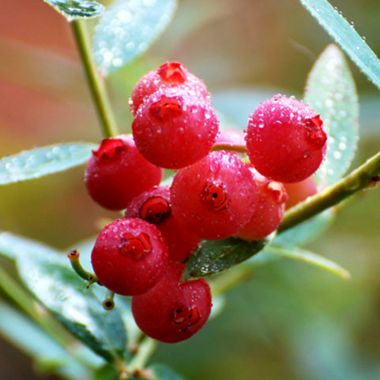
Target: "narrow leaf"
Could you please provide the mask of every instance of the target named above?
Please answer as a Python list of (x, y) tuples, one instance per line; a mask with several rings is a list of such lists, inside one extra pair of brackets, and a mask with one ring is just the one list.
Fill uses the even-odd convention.
[(300, 0), (301, 3), (321, 25), (335, 40), (345, 51), (356, 64), (379, 89), (380, 87), (380, 60), (363, 39), (356, 31), (353, 26), (343, 17), (336, 7), (335, 8), (326, 0)]
[(176, 0), (117, 0), (114, 4), (109, 7), (102, 17), (95, 30), (93, 45), (93, 52), (97, 65), (102, 73), (106, 75), (120, 68), (148, 49), (161, 32), (166, 28), (173, 16), (176, 6)]
[(271, 246), (266, 249), (268, 254), (277, 255), (291, 259), (299, 261), (318, 267), (327, 271), (345, 280), (347, 280), (351, 278), (350, 272), (345, 269), (338, 264), (324, 257), (312, 252), (303, 249), (297, 248), (288, 249), (276, 246)]
[(223, 271), (248, 259), (259, 252), (270, 240), (270, 238), (261, 240), (256, 242), (248, 242), (235, 238), (231, 238), (224, 240), (204, 241), (195, 253), (188, 259), (185, 275), (192, 277), (203, 277), (211, 274), (215, 274)]
[(116, 309), (110, 312), (103, 309), (99, 300), (92, 289), (87, 289), (85, 284), (69, 266), (65, 257), (25, 251), (23, 255), (17, 253), (17, 264), (20, 275), (28, 288), (43, 305), (48, 309), (80, 340), (94, 351), (108, 360), (116, 356), (122, 357), (126, 346), (126, 332), (119, 313)]
[(321, 116), (324, 122), (324, 126), (328, 134), (328, 141), (326, 157), (323, 163), (316, 174), (316, 178), (319, 184), (323, 187), (333, 184), (343, 176), (349, 167), (354, 157), (357, 148), (358, 140), (359, 116), (359, 104), (354, 81), (348, 65), (341, 50), (334, 45), (329, 45), (318, 59), (310, 73), (307, 83), (305, 95), (305, 102), (317, 111)]
[(0, 160), (0, 185), (4, 185), (37, 178), (54, 173), (63, 171), (83, 164), (90, 158), (91, 150), (95, 148), (95, 145), (86, 143), (67, 143), (37, 148), (14, 155), (6, 157)]
[(104, 10), (104, 6), (98, 2), (93, 0), (43, 0), (47, 3), (50, 4), (53, 8), (64, 16), (65, 16), (68, 21), (72, 21), (76, 19), (88, 18), (93, 17), (99, 16)]

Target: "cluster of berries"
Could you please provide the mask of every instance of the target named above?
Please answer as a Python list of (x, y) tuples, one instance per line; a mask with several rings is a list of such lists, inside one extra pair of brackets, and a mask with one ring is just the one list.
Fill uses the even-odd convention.
[[(277, 95), (261, 104), (250, 116), (246, 137), (246, 147), (250, 162), (233, 152), (222, 150), (211, 151), (213, 147), (244, 144), (244, 136), (234, 133), (219, 133), (219, 121), (210, 102), (210, 97), (205, 84), (179, 63), (169, 62), (143, 77), (136, 86), (131, 97), (130, 105), (134, 118), (132, 128), (134, 137), (123, 135), (103, 140), (98, 149), (94, 151), (85, 173), (85, 181), (89, 194), (99, 205), (112, 210), (125, 210), (124, 216), (108, 225), (100, 232), (92, 252), (92, 265), (100, 283), (117, 294), (132, 296), (132, 311), (136, 322), (143, 332), (159, 341), (176, 342), (189, 338), (205, 324), (211, 311), (211, 295), (209, 286), (204, 279), (184, 281), (182, 277), (185, 267), (183, 263), (197, 248), (201, 240), (223, 239), (234, 236), (251, 241), (261, 239), (275, 230), (281, 222), (287, 197), (283, 182), (296, 182), (304, 180), (315, 172), (323, 159), (326, 145), (326, 136), (319, 116), (305, 104), (293, 98)], [(162, 169), (178, 169), (170, 187), (160, 186)]]

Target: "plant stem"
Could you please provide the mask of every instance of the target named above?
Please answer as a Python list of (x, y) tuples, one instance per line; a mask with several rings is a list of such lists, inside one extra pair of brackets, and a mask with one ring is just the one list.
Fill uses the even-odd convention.
[(212, 150), (213, 151), (218, 151), (222, 150), (235, 152), (240, 153), (247, 153), (247, 150), (245, 145), (234, 144), (222, 143), (217, 143), (213, 145)]
[(157, 344), (156, 341), (148, 337), (145, 337), (145, 338), (141, 344), (140, 344), (138, 353), (137, 354), (131, 361), (128, 366), (128, 371), (133, 372), (139, 369), (143, 369), (145, 366), (150, 357), (153, 353), (155, 349)]
[(72, 29), (77, 46), (79, 52), (89, 88), (102, 129), (102, 133), (105, 138), (114, 136), (118, 134), (118, 130), (111, 108), (105, 85), (96, 68), (91, 54), (89, 40), (85, 26), (83, 22), (79, 20), (74, 20), (71, 24)]
[(363, 164), (341, 180), (300, 204), (292, 208), (286, 212), (282, 223), (278, 229), (278, 233), (283, 232), (333, 206), (352, 195), (361, 190), (370, 188), (372, 184), (378, 182), (378, 176), (380, 173), (380, 151)]

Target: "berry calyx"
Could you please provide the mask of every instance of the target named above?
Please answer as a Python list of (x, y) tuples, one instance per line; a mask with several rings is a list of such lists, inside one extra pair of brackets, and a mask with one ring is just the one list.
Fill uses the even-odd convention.
[(205, 84), (198, 78), (189, 72), (185, 66), (178, 62), (166, 62), (160, 66), (157, 70), (149, 72), (149, 73), (142, 77), (133, 90), (129, 104), (133, 115), (137, 114), (137, 111), (147, 98), (159, 90), (163, 90), (169, 88), (174, 88), (181, 89), (188, 93), (190, 96), (199, 97), (204, 101), (209, 102), (209, 95)]
[(172, 88), (168, 88), (159, 91), (150, 96), (139, 109), (132, 124), (133, 136), (140, 153), (148, 160), (158, 166), (173, 169), (185, 167), (203, 158), (211, 149), (217, 135), (219, 126), (219, 121), (211, 105), (202, 99), (189, 96), (185, 91)]
[(202, 239), (223, 239), (236, 233), (242, 226), (248, 222), (256, 206), (256, 186), (248, 167), (233, 153), (219, 151), (210, 153), (207, 157), (190, 166), (178, 171), (171, 187), (171, 195), (173, 206), (173, 213), (175, 217), (180, 219)]
[(206, 322), (210, 314), (212, 305), (210, 288), (205, 280), (201, 279), (184, 282), (181, 281), (181, 276), (184, 269), (184, 265), (176, 262), (171, 262), (158, 284), (146, 293), (132, 298), (132, 312), (136, 322), (140, 329), (147, 335), (162, 342), (173, 343), (185, 340), (189, 338), (202, 328)]
[(266, 178), (252, 168), (251, 167), (251, 172), (258, 189), (257, 194), (257, 207), (251, 215), (250, 220), (236, 235), (236, 236), (245, 240), (252, 241), (259, 240), (267, 236), (278, 228), (281, 222), (285, 211), (285, 204), (288, 198), (284, 185)]
[(132, 198), (144, 191), (156, 185), (160, 182), (162, 174), (161, 169), (148, 162), (138, 151), (131, 136), (123, 135), (113, 138), (104, 139), (98, 148), (94, 150), (85, 172), (85, 183), (88, 191), (93, 200), (103, 207), (112, 210), (120, 210), (126, 207)]
[(125, 211), (125, 217), (138, 217), (150, 223), (155, 224), (162, 234), (168, 247), (170, 260), (182, 261), (189, 257), (197, 247), (199, 243), (199, 238), (191, 231), (187, 227), (183, 222), (172, 214), (172, 207), (169, 188), (165, 187), (156, 187), (141, 194), (132, 200)]
[(246, 138), (248, 154), (253, 166), (263, 175), (276, 181), (285, 182), (299, 182), (313, 174), (319, 167), (325, 155), (327, 136), (323, 128), (323, 123), (319, 115), (304, 103), (292, 97), (288, 98), (282, 95), (277, 95), (260, 104), (258, 108), (250, 115)]
[(134, 218), (119, 219), (108, 225), (101, 231), (95, 243), (91, 256), (91, 260), (94, 271), (100, 283), (110, 290), (118, 294), (125, 295), (131, 295), (140, 294), (146, 292), (158, 282), (167, 265), (168, 259), (168, 249), (160, 232), (156, 227), (140, 219)]

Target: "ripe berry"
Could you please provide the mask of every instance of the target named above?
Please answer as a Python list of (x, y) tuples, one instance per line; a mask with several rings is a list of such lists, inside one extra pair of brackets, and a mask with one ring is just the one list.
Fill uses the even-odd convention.
[(188, 96), (185, 92), (177, 89), (170, 88), (157, 92), (150, 96), (139, 109), (136, 115), (132, 126), (134, 139), (137, 147), (143, 156), (155, 165), (172, 169), (185, 167), (203, 158), (210, 150), (218, 133), (219, 121), (210, 104), (202, 99)]
[(138, 217), (151, 223), (156, 225), (161, 232), (169, 249), (169, 258), (173, 260), (182, 261), (189, 257), (198, 245), (199, 241), (198, 237), (187, 228), (183, 222), (172, 214), (172, 207), (170, 197), (170, 190), (166, 187), (157, 187), (149, 191), (145, 192), (134, 198), (128, 206), (125, 213), (125, 217)]
[(156, 284), (164, 273), (168, 260), (168, 250), (160, 232), (155, 226), (136, 218), (131, 218), (127, 219), (119, 219), (108, 225), (102, 230), (97, 239), (91, 255), (91, 262), (96, 275), (100, 283), (115, 293), (123, 295), (134, 295), (146, 292)]
[(288, 195), (288, 200), (286, 203), (286, 209), (287, 209), (303, 201), (307, 198), (317, 193), (318, 189), (313, 177), (309, 177), (301, 182), (284, 184), (286, 191)]
[(250, 221), (238, 232), (236, 236), (249, 241), (259, 240), (267, 236), (275, 230), (280, 224), (282, 220), (285, 208), (285, 203), (287, 199), (286, 191), (283, 184), (268, 179), (263, 176), (253, 169), (250, 170), (258, 188), (257, 197), (257, 205), (255, 210), (251, 216)]
[(143, 191), (147, 190), (155, 185), (159, 184), (162, 176), (161, 169), (148, 162), (138, 151), (131, 136), (122, 135), (117, 137), (103, 140), (98, 149), (94, 151), (92, 156), (88, 164), (85, 174), (85, 183), (88, 191), (93, 200), (105, 208), (112, 210), (120, 210), (126, 207), (131, 199)]
[(137, 83), (132, 93), (130, 101), (130, 107), (134, 116), (138, 109), (145, 99), (160, 89), (175, 87), (184, 89), (190, 96), (199, 97), (208, 102), (209, 102), (209, 95), (206, 86), (199, 78), (188, 72), (187, 68), (178, 62), (166, 62), (160, 66), (157, 70), (149, 72)]
[(209, 316), (212, 306), (210, 289), (206, 281), (202, 279), (192, 281), (182, 282), (180, 279), (184, 268), (183, 264), (176, 262), (172, 262), (168, 265), (167, 270), (157, 285), (146, 293), (132, 298), (132, 310), (135, 321), (141, 330), (147, 335), (162, 342), (173, 343), (187, 339), (196, 333), (206, 322)]
[(274, 180), (282, 182), (299, 182), (313, 174), (319, 168), (325, 153), (327, 136), (322, 127), (323, 123), (319, 115), (306, 105), (292, 97), (288, 98), (282, 95), (277, 95), (262, 103), (250, 116), (246, 138), (248, 154), (251, 161), (255, 168), (263, 175)]
[(210, 154), (200, 161), (179, 171), (174, 178), (171, 190), (171, 195), (174, 216), (184, 221), (201, 239), (221, 239), (235, 234), (242, 226), (248, 222), (254, 210), (256, 202), (256, 186), (248, 167), (234, 154), (222, 151), (218, 151)]

